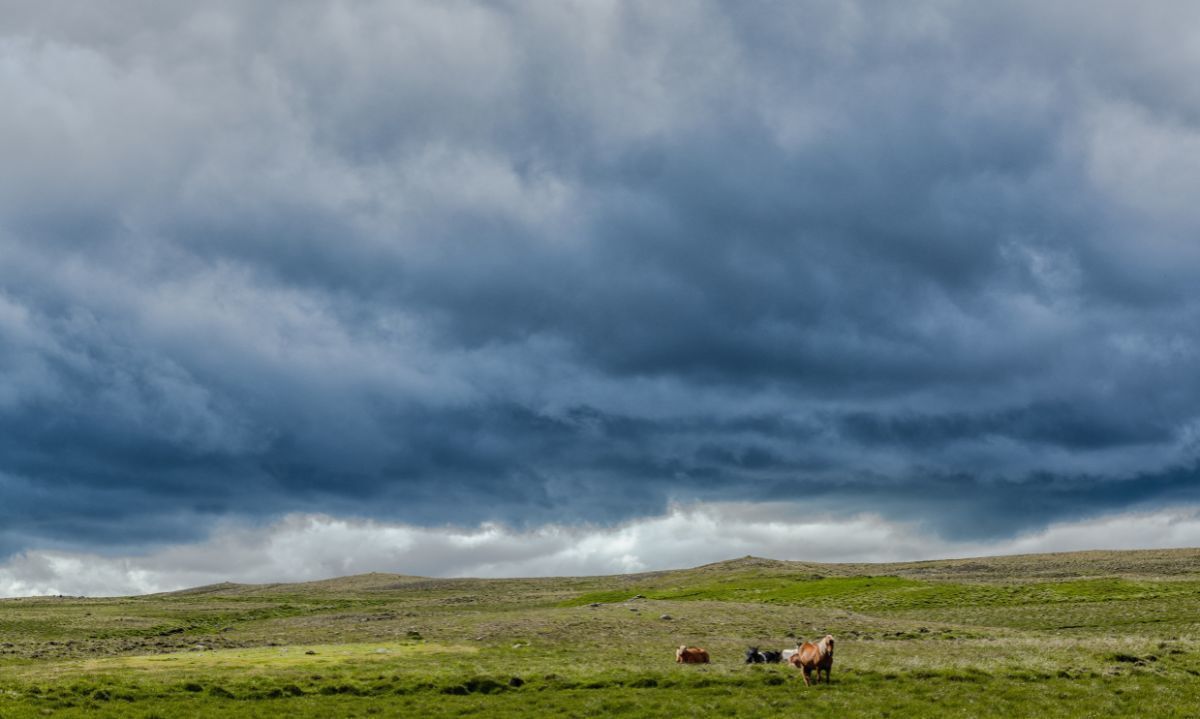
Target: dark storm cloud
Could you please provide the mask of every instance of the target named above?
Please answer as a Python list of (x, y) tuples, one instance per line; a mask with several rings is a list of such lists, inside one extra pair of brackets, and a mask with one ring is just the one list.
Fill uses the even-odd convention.
[(670, 501), (805, 499), (817, 507), (919, 518), (944, 534), (994, 536), (1134, 505), (1195, 501), (1200, 405), (1197, 365), (1200, 151), (1194, 10), (1181, 6), (926, 3), (890, 10), (851, 4), (465, 3), (225, 5), (183, 10), (152, 3), (100, 10), (55, 3), (6, 7), (0, 54), (0, 356), (0, 553), (37, 545), (122, 547), (203, 537), (212, 519), (315, 510), (424, 523), (611, 521), (659, 511)]

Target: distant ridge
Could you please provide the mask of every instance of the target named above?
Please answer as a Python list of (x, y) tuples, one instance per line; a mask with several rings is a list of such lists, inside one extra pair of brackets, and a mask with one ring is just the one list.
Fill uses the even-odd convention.
[(781, 560), (746, 555), (745, 557), (720, 561), (698, 566), (696, 569), (738, 569), (761, 568), (790, 568), (800, 565), (822, 566), (816, 563)]
[(210, 594), (215, 596), (260, 595), (298, 593), (330, 593), (376, 591), (399, 588), (432, 581), (445, 581), (416, 576), (399, 574), (374, 572), (362, 574), (293, 583), (244, 583), (224, 582), (162, 593), (163, 595), (190, 596)]
[(230, 582), (223, 582), (214, 584), (206, 585), (169, 592), (160, 593), (160, 595), (191, 596), (195, 596), (209, 594), (226, 594), (243, 588), (257, 586)]
[[(710, 563), (687, 569), (662, 570), (602, 577), (618, 585), (690, 579), (699, 576), (763, 574), (797, 577), (891, 575), (916, 579), (972, 581), (1016, 577), (1031, 580), (1075, 577), (1116, 576), (1166, 576), (1200, 573), (1200, 548), (1141, 550), (1093, 550), (1073, 552), (1013, 555), (882, 563), (822, 563), (747, 556)], [(162, 593), (168, 595), (257, 596), (295, 594), (350, 594), (425, 589), (461, 590), (484, 583), (523, 585), (528, 588), (541, 588), (548, 594), (569, 590), (573, 585), (601, 577), (595, 576), (479, 579), (473, 578), (436, 578), (390, 573), (373, 572), (304, 582), (251, 584), (226, 582)]]

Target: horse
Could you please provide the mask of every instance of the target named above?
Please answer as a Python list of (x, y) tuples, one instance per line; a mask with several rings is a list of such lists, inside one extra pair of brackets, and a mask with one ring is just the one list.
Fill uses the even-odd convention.
[(775, 663), (780, 663), (782, 656), (782, 652), (771, 650), (759, 650), (758, 647), (749, 647), (746, 653), (745, 664)]
[(680, 645), (676, 652), (676, 663), (701, 663), (706, 664), (710, 661), (708, 652), (702, 648), (696, 647), (689, 647), (686, 645)]
[(797, 652), (788, 659), (790, 663), (801, 670), (806, 686), (810, 684), (810, 676), (815, 669), (816, 672), (815, 683), (820, 683), (821, 672), (824, 671), (826, 683), (830, 682), (830, 671), (833, 663), (834, 639), (831, 635), (827, 635), (817, 643), (805, 642), (799, 646)]

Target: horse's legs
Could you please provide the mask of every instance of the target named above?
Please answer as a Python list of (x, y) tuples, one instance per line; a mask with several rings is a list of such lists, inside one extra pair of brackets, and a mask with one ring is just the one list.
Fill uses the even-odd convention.
[(802, 676), (806, 686), (810, 686), (810, 674), (811, 670), (805, 666), (802, 670)]

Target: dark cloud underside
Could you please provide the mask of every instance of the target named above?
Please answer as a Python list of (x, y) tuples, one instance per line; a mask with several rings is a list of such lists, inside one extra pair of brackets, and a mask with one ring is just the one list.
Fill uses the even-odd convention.
[(946, 536), (996, 536), (1125, 507), (1197, 500), (1199, 282), (1200, 94), (1196, 88), (1198, 11), (1183, 5), (919, 3), (889, 10), (858, 4), (293, 3), (273, 7), (218, 3), (192, 8), (4, 4), (0, 54), (0, 418), (0, 554), (38, 545), (126, 547), (203, 537), (214, 517), (262, 518), (315, 510), (419, 523), (611, 521), (660, 511), (667, 501), (807, 499), (817, 508), (921, 519)]

